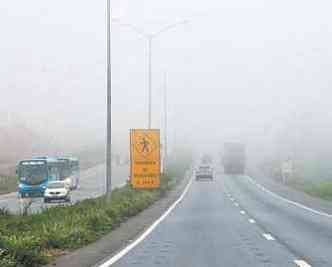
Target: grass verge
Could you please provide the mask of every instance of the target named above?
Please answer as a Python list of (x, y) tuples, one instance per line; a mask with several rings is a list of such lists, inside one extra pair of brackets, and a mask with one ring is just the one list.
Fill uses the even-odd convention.
[(58, 206), (50, 208), (39, 213), (26, 216), (13, 215), (4, 210), (0, 210), (0, 267), (29, 266), (40, 266), (51, 262), (54, 257), (67, 251), (79, 248), (95, 241), (102, 236), (110, 232), (117, 227), (123, 222), (142, 211), (164, 195), (175, 186), (177, 181), (174, 177), (183, 177), (189, 163), (189, 160), (186, 164), (178, 162), (167, 167), (168, 171), (162, 176), (160, 189), (148, 190), (135, 190), (129, 185), (113, 190), (110, 205), (105, 196), (94, 199), (85, 200), (70, 206)]
[(332, 201), (332, 181), (328, 180), (326, 180), (318, 182), (312, 182), (300, 179), (293, 179), (289, 181), (288, 185), (293, 188), (297, 190), (302, 191), (314, 197), (320, 198), (325, 200)]

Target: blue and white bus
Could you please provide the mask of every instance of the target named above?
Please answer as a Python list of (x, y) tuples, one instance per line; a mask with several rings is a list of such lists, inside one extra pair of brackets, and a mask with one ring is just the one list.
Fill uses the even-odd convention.
[(75, 157), (71, 157), (69, 158), (71, 170), (71, 176), (73, 180), (74, 188), (77, 189), (79, 185), (80, 179), (80, 166), (79, 159)]
[(18, 192), (21, 197), (26, 197), (43, 196), (45, 190), (47, 186), (49, 181), (53, 181), (60, 180), (60, 173), (61, 173), (59, 161), (55, 158), (47, 157), (35, 157), (35, 158), (24, 160), (18, 162), (16, 171), (18, 178)]
[(60, 180), (64, 180), (67, 185), (70, 189), (77, 189), (79, 184), (80, 172), (79, 161), (77, 158), (71, 157), (58, 157), (57, 159), (59, 160), (61, 167), (60, 176)]

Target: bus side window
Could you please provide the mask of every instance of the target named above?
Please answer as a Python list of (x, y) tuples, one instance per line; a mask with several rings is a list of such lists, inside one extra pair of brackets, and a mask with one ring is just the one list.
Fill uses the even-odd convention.
[(49, 174), (50, 180), (57, 180), (57, 175), (56, 168), (55, 168), (51, 166), (47, 169), (49, 170)]
[(52, 169), (52, 168), (50, 165), (48, 168), (48, 176), (50, 180), (53, 180)]

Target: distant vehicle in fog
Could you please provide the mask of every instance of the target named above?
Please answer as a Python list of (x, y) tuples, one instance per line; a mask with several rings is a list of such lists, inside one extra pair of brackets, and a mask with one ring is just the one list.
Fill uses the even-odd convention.
[(46, 189), (44, 193), (44, 202), (47, 203), (56, 200), (60, 200), (64, 201), (69, 202), (71, 201), (70, 190), (65, 181), (51, 181), (53, 182), (49, 182)]
[(67, 187), (68, 186), (71, 190), (78, 189), (80, 172), (79, 161), (77, 158), (71, 157), (58, 157), (58, 159), (61, 164), (60, 180), (66, 181), (65, 182)]
[(34, 159), (42, 159), (53, 158), (57, 160), (58, 161), (57, 166), (58, 164), (59, 175), (59, 179), (57, 180), (65, 181), (66, 185), (72, 190), (78, 188), (80, 172), (79, 161), (77, 158), (73, 157), (59, 156), (55, 157), (43, 156), (37, 156), (39, 157), (34, 157)]
[(245, 145), (240, 143), (233, 143), (229, 142), (224, 144), (224, 149), (222, 159), (225, 174), (244, 174), (245, 170)]
[(17, 165), (16, 171), (18, 179), (18, 192), (21, 197), (38, 197), (43, 196), (45, 190), (49, 182), (59, 180), (60, 174), (59, 163), (57, 159), (53, 158), (48, 158), (36, 158), (25, 160), (19, 161)]
[(195, 174), (195, 179), (197, 180), (206, 179), (213, 180), (214, 178), (214, 171), (212, 167), (210, 165), (206, 164), (202, 164), (196, 169)]
[(211, 164), (212, 162), (212, 157), (210, 155), (207, 154), (203, 155), (203, 156), (201, 160), (202, 164)]
[(47, 186), (49, 182), (56, 181), (63, 181), (69, 189), (76, 189), (79, 184), (80, 169), (79, 164), (79, 159), (72, 157), (59, 157), (41, 156), (36, 157), (31, 158), (33, 159), (23, 160), (18, 162), (16, 171), (18, 178), (18, 192), (21, 197), (42, 197)]

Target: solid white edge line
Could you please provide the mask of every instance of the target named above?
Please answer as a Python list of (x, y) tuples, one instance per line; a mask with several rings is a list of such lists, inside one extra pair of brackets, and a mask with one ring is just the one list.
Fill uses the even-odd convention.
[(254, 181), (251, 177), (247, 176), (246, 176), (251, 183), (255, 185), (263, 191), (278, 199), (282, 200), (287, 203), (303, 209), (312, 213), (332, 219), (332, 214), (330, 214), (320, 211), (310, 208), (304, 205), (294, 201), (292, 201), (281, 196), (275, 193), (270, 191), (260, 184)]
[(121, 250), (109, 259), (104, 262), (103, 264), (97, 266), (102, 267), (108, 267), (110, 266), (119, 260), (124, 256), (131, 250), (141, 242), (159, 225), (173, 210), (177, 205), (181, 202), (188, 191), (190, 186), (192, 183), (192, 178), (191, 178), (181, 195), (167, 210), (167, 211), (163, 213), (163, 215), (159, 218), (144, 232), (134, 241), (130, 244)]
[(263, 235), (265, 238), (266, 239), (270, 241), (274, 241), (275, 239), (271, 234), (267, 233), (263, 233)]
[(302, 260), (295, 260), (294, 262), (297, 266), (302, 267), (311, 267), (311, 265), (310, 265), (306, 262)]

